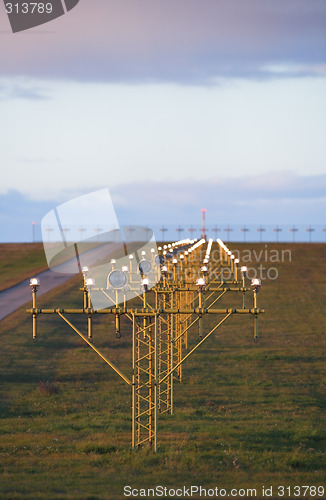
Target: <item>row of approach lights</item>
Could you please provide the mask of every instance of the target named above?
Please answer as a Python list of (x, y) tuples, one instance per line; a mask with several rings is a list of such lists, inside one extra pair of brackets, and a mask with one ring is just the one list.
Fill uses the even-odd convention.
[[(205, 257), (203, 260), (203, 264), (200, 269), (200, 273), (201, 272), (203, 276), (198, 278), (196, 281), (196, 285), (198, 286), (198, 290), (202, 293), (206, 285), (206, 277), (208, 273), (208, 268), (210, 257), (211, 249), (213, 241), (214, 240), (210, 239), (209, 240), (206, 251)], [(205, 242), (205, 239), (201, 239), (199, 243), (201, 244)]]
[(162, 265), (161, 270), (161, 274), (165, 277), (168, 273), (168, 267), (164, 262), (170, 261), (174, 267), (177, 266), (178, 262), (177, 254), (174, 254), (174, 251), (180, 247), (187, 246), (186, 250), (178, 255), (181, 263), (198, 247), (202, 244), (205, 240), (198, 241), (197, 239), (192, 240), (188, 239), (184, 239), (176, 242), (167, 244), (162, 247), (158, 247), (158, 251), (163, 253), (158, 256), (161, 260)]
[[(265, 231), (266, 233), (266, 228), (261, 226), (257, 228), (256, 227), (256, 231), (260, 233), (260, 238), (262, 241), (262, 236)], [(315, 228), (310, 226), (304, 230), (309, 234), (309, 238), (311, 241), (311, 236), (314, 231), (315, 233)], [(278, 226), (274, 227), (276, 228), (272, 228), (272, 231), (276, 233), (276, 238), (278, 238), (278, 234), (284, 230)], [(245, 241), (246, 233), (251, 229), (245, 226), (240, 228), (240, 231), (243, 233)], [(293, 234), (293, 238), (295, 237), (295, 233), (300, 230), (294, 226), (288, 229)], [(229, 234), (235, 230), (229, 226), (225, 228), (224, 227), (224, 231)], [(221, 231), (221, 229), (216, 226), (211, 229), (216, 235)], [(191, 234), (197, 230), (191, 226), (188, 230)], [(182, 228), (178, 228), (175, 230), (179, 233), (185, 230)], [(168, 231), (168, 228), (162, 227), (159, 231)], [(326, 227), (321, 230), (326, 234)], [(205, 232), (209, 231), (207, 227)]]
[[(152, 259), (158, 269), (160, 266), (161, 274), (164, 276), (167, 272), (167, 266), (164, 264), (166, 260), (171, 260), (175, 266), (178, 262), (175, 256), (173, 258), (173, 253), (178, 247), (195, 243), (193, 246), (180, 255), (180, 259), (182, 260), (198, 246), (197, 240), (188, 240), (181, 240), (168, 245), (164, 245), (163, 254), (158, 254), (154, 256), (155, 249), (151, 248)], [(121, 270), (115, 269), (114, 268), (108, 276), (107, 289), (110, 286), (115, 289), (120, 289), (128, 285), (128, 281), (127, 274), (129, 270), (128, 266), (122, 266)], [(153, 267), (150, 261), (145, 258), (147, 252), (143, 251), (141, 252), (142, 258), (138, 265), (138, 272), (142, 275), (141, 282), (144, 292), (148, 292), (148, 287), (150, 284), (149, 278), (145, 275), (152, 273)], [(86, 287), (95, 286), (95, 282), (90, 278), (86, 278), (85, 271), (88, 272), (88, 269), (83, 271)], [(132, 272), (132, 261), (135, 257), (131, 254), (129, 255), (130, 263), (130, 272)], [(116, 263), (116, 260), (112, 258), (111, 263), (113, 267)], [(158, 247), (158, 251), (162, 251), (162, 247)]]
[[(261, 285), (260, 280), (254, 279), (251, 283), (254, 293), (254, 309), (245, 309), (244, 296), (248, 288), (221, 288), (226, 283), (240, 283), (236, 278), (239, 262), (225, 244), (218, 239), (219, 250), (217, 259), (210, 263), (213, 240), (202, 240), (183, 240), (158, 248), (158, 254), (154, 248), (147, 255), (144, 251), (140, 256), (140, 263), (136, 255), (131, 258), (128, 266), (119, 266), (119, 261), (111, 260), (112, 270), (107, 269), (107, 284), (115, 289), (126, 288), (138, 283), (141, 274), (143, 287), (142, 308), (116, 308), (97, 311), (103, 313), (111, 313), (116, 315), (116, 337), (120, 337), (120, 315), (125, 314), (132, 323), (132, 377), (128, 377), (94, 346), (92, 340), (92, 317), (96, 311), (91, 308), (90, 288), (96, 285), (94, 280), (88, 276), (88, 268), (83, 268), (84, 280), (84, 309), (36, 309), (36, 296), (40, 281), (36, 278), (31, 278), (33, 309), (29, 311), (33, 314), (33, 340), (36, 341), (37, 325), (37, 315), (42, 313), (57, 314), (132, 388), (132, 446), (135, 448), (146, 442), (153, 446), (155, 452), (157, 448), (157, 423), (158, 411), (173, 413), (173, 385), (174, 375), (181, 381), (182, 374), (181, 367), (184, 361), (196, 351), (232, 314), (241, 313), (254, 315), (254, 342), (258, 341), (258, 332), (257, 321), (259, 313), (265, 312), (257, 308), (257, 293)], [(243, 307), (238, 309), (215, 309), (211, 307), (225, 292), (230, 291), (243, 291)], [(159, 270), (163, 275), (163, 279), (155, 297), (155, 307), (150, 306), (150, 293), (147, 297), (144, 280), (153, 275), (145, 273), (153, 269), (156, 280), (159, 276)], [(183, 284), (191, 284), (183, 262), (192, 261), (191, 254), (195, 251), (200, 260), (194, 266), (196, 271), (200, 269), (200, 276), (196, 281), (198, 295), (194, 294), (194, 286), (183, 287)], [(64, 313), (77, 314), (83, 313), (88, 315), (88, 336), (86, 337), (65, 317)], [(183, 337), (198, 320), (199, 338), (194, 347), (189, 350), (186, 337), (187, 354), (182, 355)], [(220, 272), (224, 266), (231, 267), (235, 279), (231, 281), (223, 281), (221, 272), (221, 286), (216, 282), (218, 278), (211, 279), (210, 270), (216, 265)], [(208, 313), (225, 315), (222, 319), (208, 332), (204, 331), (203, 316)], [(173, 277), (165, 287), (164, 266), (167, 270), (173, 268)], [(213, 302), (207, 303), (212, 294), (204, 295), (205, 291), (222, 292)], [(241, 270), (244, 281), (247, 269), (244, 265)], [(176, 270), (181, 271), (181, 277), (176, 276)], [(191, 292), (186, 296), (181, 297), (182, 292)], [(192, 314), (196, 314), (196, 319), (192, 322)]]
[[(245, 226), (240, 228), (240, 231), (243, 233), (244, 241), (246, 240), (246, 234), (251, 229)], [(260, 241), (262, 241), (263, 234), (267, 229), (261, 226), (255, 230), (260, 233)], [(278, 226), (277, 226), (271, 230), (276, 233), (276, 239), (278, 242), (278, 234), (284, 230)], [(309, 233), (309, 241), (311, 241), (312, 233), (315, 232), (315, 228), (309, 227), (304, 230)], [(295, 239), (295, 233), (300, 230), (294, 226), (288, 229), (293, 235), (293, 242)], [(32, 229), (33, 233), (32, 237), (32, 241), (35, 242), (35, 221), (32, 224)], [(215, 236), (222, 230), (216, 226), (211, 229), (215, 234)], [(223, 229), (229, 236), (232, 231), (233, 233), (233, 228), (229, 227)], [(168, 227), (163, 227), (159, 229), (162, 233), (162, 236), (164, 240), (164, 232), (168, 231)], [(44, 230), (49, 234), (55, 230), (51, 227), (48, 227)], [(197, 230), (192, 227), (187, 230), (192, 234)], [(179, 227), (175, 230), (180, 234), (184, 229)], [(98, 233), (102, 231), (102, 228), (96, 228), (93, 230)], [(82, 233), (87, 229), (82, 227), (77, 230)], [(63, 228), (64, 233), (71, 230), (68, 228)], [(321, 230), (325, 233), (326, 238), (326, 227)], [(147, 231), (151, 231), (148, 227)], [(208, 230), (206, 227), (206, 233)]]
[[(235, 278), (237, 281), (237, 272), (239, 264), (239, 259), (234, 256), (231, 251), (220, 238), (216, 240), (220, 247), (220, 251), (225, 253), (223, 254), (227, 257), (231, 264), (231, 270), (233, 267)], [(261, 279), (257, 278), (251, 279), (251, 287), (256, 295), (259, 291), (261, 286)], [(245, 286), (244, 282), (247, 275), (248, 270), (247, 266), (241, 266), (240, 270), (241, 272), (243, 282), (243, 286)]]
[[(205, 239), (197, 240), (191, 240), (187, 239), (163, 246), (157, 249), (163, 253), (155, 256), (154, 261), (157, 266), (161, 266), (161, 273), (165, 278), (168, 274), (168, 268), (164, 261), (170, 260), (175, 267), (178, 263), (178, 260), (173, 251), (180, 246), (189, 245), (193, 245), (178, 256), (181, 262), (199, 246), (205, 243)], [(128, 285), (128, 280), (127, 273), (132, 269), (127, 266), (122, 266), (121, 270), (115, 269), (116, 259), (111, 259), (112, 271), (108, 274), (107, 285), (107, 289), (110, 286), (115, 289), (122, 289)], [(213, 239), (209, 239), (207, 248), (203, 264), (200, 269), (202, 276), (195, 281), (199, 291), (202, 292), (206, 285), (206, 277), (208, 273), (208, 267)], [(152, 272), (152, 265), (149, 260), (144, 259), (146, 252), (142, 250), (142, 255), (143, 259), (138, 263), (138, 269), (142, 277), (141, 284), (146, 293), (150, 282), (146, 275)], [(237, 272), (239, 264), (239, 260), (221, 240), (217, 239), (216, 241), (228, 259), (234, 272), (235, 280), (237, 280)], [(86, 277), (89, 270), (85, 265), (82, 269), (85, 285), (89, 289), (95, 286), (95, 279)], [(259, 292), (261, 285), (261, 281), (258, 277), (251, 280), (251, 286), (255, 294)], [(34, 292), (40, 286), (40, 282), (38, 278), (31, 278), (30, 285)], [(247, 274), (247, 266), (241, 266), (240, 270), (243, 282)], [(130, 254), (128, 258), (132, 261), (134, 255)], [(155, 253), (155, 249), (151, 248), (151, 254)]]
[[(132, 262), (134, 258), (133, 254), (129, 254), (130, 266), (122, 266), (121, 270), (116, 268), (116, 259), (111, 259), (112, 271), (108, 274), (107, 283), (107, 288), (122, 289), (128, 285), (128, 279), (127, 274), (132, 271)], [(138, 270), (142, 277), (141, 285), (146, 293), (150, 282), (146, 276), (152, 272), (153, 268), (151, 262), (145, 258), (147, 252), (143, 251), (141, 252), (142, 258), (138, 265)], [(83, 266), (82, 271), (84, 278), (84, 283), (87, 289), (95, 288), (95, 279), (87, 277), (89, 270), (88, 266)], [(162, 265), (165, 261), (166, 250), (164, 250), (162, 255), (159, 254), (155, 255), (154, 260), (156, 266), (161, 266), (161, 272), (163, 276), (166, 269), (167, 272), (167, 266)], [(190, 244), (195, 242), (198, 240), (183, 240), (164, 246), (164, 248), (169, 249), (169, 255), (173, 255), (174, 247), (177, 248), (181, 245)], [(30, 281), (30, 285), (35, 291), (40, 285), (40, 281), (36, 278), (32, 278)], [(195, 245), (185, 252), (185, 256), (192, 252), (199, 244)], [(154, 255), (156, 249), (152, 248), (150, 253)], [(175, 264), (179, 261), (175, 258), (171, 261)], [(162, 251), (162, 246), (157, 249)], [(183, 259), (184, 255), (180, 255), (181, 259)]]
[[(121, 270), (116, 268), (116, 259), (111, 259), (112, 271), (108, 274), (107, 281), (107, 289), (111, 288), (116, 289), (125, 289), (128, 285), (128, 273), (131, 273), (133, 268), (132, 264), (134, 257), (133, 253), (129, 255), (130, 266), (122, 266)], [(141, 280), (141, 285), (143, 288), (144, 292), (148, 292), (148, 287), (150, 284), (149, 278), (145, 276), (152, 272), (153, 268), (151, 262), (145, 258), (147, 252), (143, 251), (141, 252), (142, 258), (138, 265), (138, 270), (142, 277)], [(95, 280), (92, 278), (88, 278), (87, 276), (89, 269), (85, 266), (82, 270), (83, 275), (86, 288), (90, 289), (95, 286)], [(154, 259), (155, 264), (158, 266), (160, 265), (160, 260), (157, 254)], [(151, 255), (153, 256), (155, 252), (155, 248), (151, 248)]]
[[(271, 230), (276, 233), (276, 241), (278, 241), (278, 239), (279, 233), (283, 231), (283, 229), (278, 226), (277, 226)], [(255, 230), (260, 233), (260, 241), (262, 241), (263, 233), (267, 231), (264, 227), (261, 226)], [(246, 239), (246, 233), (250, 231), (251, 230), (247, 227), (241, 227), (239, 231), (243, 232), (244, 242)], [(294, 226), (288, 229), (292, 233), (293, 237), (293, 241), (295, 241), (295, 233), (299, 231), (299, 229)], [(305, 231), (309, 233), (309, 242), (311, 242), (311, 239), (312, 233), (316, 230), (310, 226), (310, 227), (305, 229)], [(228, 227), (224, 229), (224, 231), (229, 234), (233, 232), (233, 228), (229, 227)], [(216, 227), (211, 230), (217, 234), (220, 230), (220, 229)], [(321, 230), (325, 233), (325, 237), (326, 235), (326, 227)]]

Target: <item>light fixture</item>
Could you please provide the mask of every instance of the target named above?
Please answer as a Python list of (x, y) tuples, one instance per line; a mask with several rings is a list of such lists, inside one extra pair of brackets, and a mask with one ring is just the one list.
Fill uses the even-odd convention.
[(146, 251), (142, 251), (141, 254), (143, 256), (147, 255), (146, 254)]
[(148, 287), (150, 282), (148, 278), (143, 278), (141, 283), (144, 288), (144, 291), (145, 293), (148, 292)]
[(208, 267), (206, 266), (202, 266), (200, 269), (201, 272), (205, 274), (208, 272)]
[(248, 271), (247, 266), (242, 266), (241, 268), (241, 272), (244, 277), (246, 277), (247, 271), (247, 269)]
[(89, 289), (95, 286), (95, 280), (91, 278), (87, 278), (85, 281), (85, 286)]
[(125, 273), (129, 271), (129, 267), (125, 265), (126, 266), (122, 266), (122, 271)]
[(176, 266), (177, 262), (178, 262), (176, 258), (173, 258), (172, 262), (174, 266), (175, 264)]
[(206, 282), (204, 277), (201, 277), (196, 280), (196, 286), (198, 286), (199, 291), (203, 291), (204, 287), (206, 286)]
[(134, 258), (133, 254), (130, 254), (129, 257), (130, 261), (131, 260)]
[(235, 257), (234, 262), (236, 265), (239, 264), (239, 260), (240, 259), (236, 258)]
[(151, 253), (155, 253), (155, 248), (151, 248)]
[(32, 289), (36, 291), (36, 290), (40, 285), (40, 280), (37, 278), (31, 278), (30, 281), (30, 285)]
[(161, 273), (164, 277), (168, 272), (168, 267), (165, 265), (164, 264), (161, 268)]
[(121, 288), (127, 284), (127, 277), (124, 271), (120, 270), (113, 270), (108, 276), (108, 284), (112, 286), (113, 288), (117, 289)]
[(182, 260), (184, 259), (184, 255), (182, 253), (180, 256), (181, 261)]
[(251, 286), (254, 292), (257, 293), (259, 292), (261, 285), (261, 280), (257, 278), (251, 280)]
[(164, 257), (162, 255), (158, 254), (157, 254), (154, 259), (156, 265), (158, 266), (163, 264), (164, 262)]
[(151, 264), (148, 260), (144, 259), (142, 260), (141, 260), (138, 267), (140, 272), (143, 274), (147, 274), (151, 272), (152, 271), (152, 267)]
[(82, 269), (82, 273), (84, 276), (84, 278), (87, 274), (89, 270), (90, 269), (86, 266), (85, 265)]

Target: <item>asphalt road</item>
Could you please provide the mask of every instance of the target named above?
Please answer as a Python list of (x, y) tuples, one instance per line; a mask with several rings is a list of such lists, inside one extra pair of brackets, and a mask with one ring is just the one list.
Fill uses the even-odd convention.
[[(0, 321), (20, 307), (29, 302), (32, 308), (32, 297), (28, 279), (9, 289), (5, 290), (0, 293)], [(54, 288), (61, 285), (70, 279), (74, 274), (60, 274), (50, 270), (48, 270), (34, 276), (40, 279), (41, 285), (38, 291), (38, 296), (45, 294)]]
[[(31, 303), (32, 299), (29, 283), (29, 278), (21, 283), (4, 291), (0, 292), (0, 320), (6, 317), (25, 304)], [(36, 295), (40, 296), (61, 285), (73, 277), (76, 273), (67, 273), (72, 270), (76, 265), (76, 261), (72, 259), (54, 269), (56, 270), (47, 270), (35, 275), (30, 276), (39, 278), (41, 284)], [(103, 258), (110, 258), (110, 254), (119, 246), (114, 243), (110, 245), (102, 245), (81, 255), (81, 265), (96, 265), (96, 262), (103, 260)], [(66, 271), (65, 273), (59, 271)]]

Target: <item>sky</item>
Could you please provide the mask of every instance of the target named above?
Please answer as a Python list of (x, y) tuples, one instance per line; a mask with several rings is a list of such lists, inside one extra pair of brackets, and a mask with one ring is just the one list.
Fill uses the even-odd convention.
[(38, 226), (45, 214), (61, 203), (98, 189), (109, 187), (119, 221), (123, 223), (152, 225), (200, 225), (200, 208), (207, 207), (207, 223), (211, 226), (233, 224), (326, 224), (326, 3), (321, 0), (145, 0), (80, 0), (79, 4), (67, 14), (47, 24), (13, 35), (3, 4), (0, 4), (0, 165), (2, 173), (0, 187), (0, 224), (2, 241), (30, 240), (32, 219)]

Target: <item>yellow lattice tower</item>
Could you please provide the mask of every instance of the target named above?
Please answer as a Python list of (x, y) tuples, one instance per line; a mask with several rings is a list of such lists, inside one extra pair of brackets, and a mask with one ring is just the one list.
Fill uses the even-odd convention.
[(141, 325), (137, 323), (135, 314), (133, 314), (133, 356), (132, 367), (133, 371), (132, 384), (132, 446), (137, 447), (147, 442), (151, 446), (156, 450), (157, 444), (157, 398), (158, 384), (157, 341), (158, 332), (157, 325), (157, 315), (140, 317)]
[[(37, 338), (37, 315), (42, 314), (58, 314), (132, 389), (132, 446), (137, 447), (147, 443), (156, 451), (157, 445), (157, 423), (158, 413), (173, 413), (173, 385), (175, 380), (182, 381), (182, 364), (233, 314), (251, 314), (254, 319), (254, 341), (258, 337), (257, 322), (258, 315), (264, 311), (257, 308), (257, 296), (260, 286), (260, 280), (252, 280), (252, 290), (254, 294), (254, 307), (246, 310), (244, 298), (246, 292), (251, 289), (245, 287), (246, 267), (241, 268), (242, 280), (238, 279), (238, 262), (221, 240), (217, 240), (219, 252), (218, 262), (211, 262), (210, 255), (213, 241), (206, 242), (202, 240), (195, 243), (178, 242), (173, 249), (172, 259), (162, 256), (166, 261), (166, 272), (162, 270), (163, 278), (151, 292), (147, 290), (148, 280), (141, 269), (129, 273), (129, 283), (117, 289), (108, 286), (96, 290), (111, 302), (113, 307), (98, 310), (94, 310), (91, 302), (90, 289), (95, 287), (93, 280), (84, 280), (82, 309), (37, 309), (36, 294), (39, 283), (37, 279), (31, 279), (33, 306), (29, 311), (33, 318), (33, 341)], [(131, 376), (126, 375), (95, 347), (93, 343), (92, 321), (94, 314), (110, 314), (115, 316), (116, 336), (120, 336), (120, 318), (124, 315), (132, 324), (132, 371)], [(216, 303), (229, 292), (242, 292), (243, 300), (241, 308), (216, 308)], [(83, 314), (87, 316), (87, 337), (67, 319), (66, 314)], [(208, 315), (223, 316), (208, 333), (205, 328), (204, 319)], [(225, 266), (230, 269), (230, 280), (224, 280), (222, 271)], [(137, 296), (130, 307), (127, 302), (129, 291)], [(198, 325), (199, 339), (193, 338), (194, 327)], [(128, 281), (123, 270), (120, 270), (122, 282)], [(141, 273), (142, 288), (139, 292), (139, 280)], [(191, 349), (189, 341), (194, 344)], [(191, 266), (192, 274), (188, 272)]]
[[(171, 371), (173, 365), (172, 362), (172, 339), (173, 317), (169, 314), (160, 314), (158, 318), (158, 368), (159, 378), (161, 378)], [(161, 414), (164, 413), (173, 414), (173, 375), (170, 375), (158, 388), (158, 409)], [(157, 308), (161, 310), (172, 309), (173, 305), (172, 293), (170, 289), (165, 286), (159, 287), (156, 291), (156, 300)], [(165, 284), (165, 278), (163, 278), (163, 283)]]

